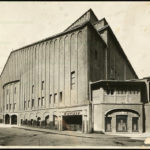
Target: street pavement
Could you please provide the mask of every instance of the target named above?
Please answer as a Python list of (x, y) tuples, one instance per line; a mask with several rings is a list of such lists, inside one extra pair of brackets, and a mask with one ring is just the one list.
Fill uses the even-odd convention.
[(144, 142), (145, 137), (142, 139), (131, 139), (131, 137), (123, 136), (110, 135), (91, 133), (93, 134), (84, 134), (79, 132), (63, 131), (58, 131), (46, 129), (33, 128), (25, 127), (9, 126), (11, 125), (3, 126), (1, 124), (0, 129), (0, 146), (4, 147), (9, 146), (30, 146), (28, 147), (35, 146), (45, 146), (64, 147), (73, 146), (73, 148), (84, 147), (93, 147), (91, 148), (98, 147), (126, 147), (124, 148), (131, 147), (144, 148), (150, 146), (150, 145), (146, 145)]

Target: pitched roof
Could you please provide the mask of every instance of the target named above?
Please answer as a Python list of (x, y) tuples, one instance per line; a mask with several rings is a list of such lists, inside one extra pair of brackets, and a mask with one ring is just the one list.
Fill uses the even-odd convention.
[[(70, 30), (73, 26), (74, 28), (74, 24), (76, 26), (77, 25), (81, 23), (76, 24), (78, 23), (77, 22), (80, 20), (85, 18), (83, 17), (89, 14), (88, 13), (90, 14), (88, 19), (84, 20), (85, 21), (89, 21), (93, 24), (97, 22), (98, 20), (97, 16), (96, 16), (91, 8), (88, 10), (75, 21), (68, 27), (66, 27), (68, 28), (63, 31), (65, 31)], [(93, 17), (94, 19), (96, 21), (93, 21)]]
[(105, 25), (104, 27), (97, 31), (99, 31), (100, 32), (105, 30), (108, 29), (114, 38), (116, 42), (119, 47), (119, 52), (121, 52), (121, 53), (127, 62), (129, 66), (135, 75), (137, 79), (138, 77), (130, 62), (127, 56), (123, 50), (123, 49), (120, 44), (118, 40), (112, 30), (110, 26), (109, 25)]

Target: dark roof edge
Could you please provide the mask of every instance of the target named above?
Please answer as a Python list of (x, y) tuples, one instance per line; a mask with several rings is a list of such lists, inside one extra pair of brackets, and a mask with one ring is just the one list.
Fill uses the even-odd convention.
[(89, 9), (78, 18), (68, 27), (63, 31), (66, 31), (67, 30), (74, 24), (81, 18), (88, 12), (91, 11), (93, 13), (97, 20), (99, 19), (97, 17), (91, 8)]
[(134, 83), (143, 83), (141, 82), (145, 83), (145, 81), (141, 80), (137, 80), (139, 79), (135, 80), (99, 80), (94, 82), (90, 82), (91, 85), (100, 83), (105, 82), (111, 82), (118, 83), (122, 82), (127, 83), (127, 82)]
[(123, 50), (118, 40), (112, 30), (110, 26), (108, 25), (105, 26), (99, 30), (98, 29), (99, 32), (104, 30), (108, 28), (111, 32), (113, 36), (117, 42), (118, 46), (120, 47), (120, 51), (123, 55), (127, 61), (129, 66), (132, 70), (137, 78), (138, 78), (138, 77), (130, 62), (127, 56)]

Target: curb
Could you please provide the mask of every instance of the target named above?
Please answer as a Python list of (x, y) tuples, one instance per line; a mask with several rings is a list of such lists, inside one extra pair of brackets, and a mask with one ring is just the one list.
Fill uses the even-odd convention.
[(87, 136), (83, 135), (81, 135), (70, 134), (58, 132), (57, 131), (55, 132), (54, 130), (54, 132), (50, 130), (49, 131), (47, 130), (48, 131), (36, 128), (20, 127), (12, 127), (14, 128), (18, 128), (28, 130), (35, 131), (48, 133), (53, 134), (63, 135), (68, 136), (82, 137), (85, 138), (96, 138), (96, 139), (100, 137)]

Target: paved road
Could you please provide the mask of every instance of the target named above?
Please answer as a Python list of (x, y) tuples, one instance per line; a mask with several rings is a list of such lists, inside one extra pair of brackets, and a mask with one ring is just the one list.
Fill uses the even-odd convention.
[(144, 141), (138, 140), (134, 140), (127, 137), (122, 137), (107, 135), (103, 135), (102, 133), (102, 136), (98, 138), (94, 138), (79, 137), (63, 135), (53, 134), (43, 132), (27, 130), (28, 129), (14, 128), (0, 128), (0, 145), (3, 146), (142, 146), (144, 145)]

